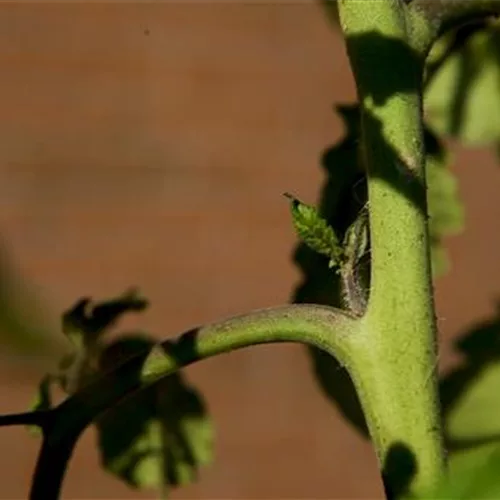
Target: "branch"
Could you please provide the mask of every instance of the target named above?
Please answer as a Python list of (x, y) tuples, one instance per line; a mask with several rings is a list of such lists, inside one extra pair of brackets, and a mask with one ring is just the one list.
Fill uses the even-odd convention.
[[(414, 23), (421, 35), (426, 39), (424, 44), (427, 51), (437, 38), (442, 34), (449, 29), (467, 23), (493, 16), (500, 16), (500, 1), (496, 0), (409, 0), (408, 11), (414, 22), (419, 17), (424, 19), (424, 23), (419, 22)], [(422, 29), (424, 24), (426, 29)]]
[(313, 345), (335, 355), (341, 364), (349, 367), (351, 363), (351, 340), (359, 328), (359, 320), (339, 310), (329, 307), (302, 304), (285, 306), (257, 311), (218, 323), (190, 330), (174, 340), (167, 340), (157, 345), (150, 351), (133, 356), (110, 372), (102, 376), (70, 397), (53, 410), (50, 427), (45, 429), (43, 445), (38, 460), (30, 496), (31, 500), (50, 500), (58, 498), (67, 463), (78, 438), (87, 426), (101, 414), (127, 397), (194, 362), (241, 348), (266, 343), (297, 342)]
[(17, 425), (30, 426), (36, 426), (42, 428), (45, 426), (51, 414), (51, 411), (34, 411), (30, 412), (25, 412), (16, 414), (0, 415), (0, 427), (5, 426), (13, 426)]
[[(50, 423), (50, 428), (47, 426), (44, 430), (43, 440), (37, 461), (30, 492), (29, 500), (57, 500), (59, 497), (63, 478), (68, 466), (68, 464), (77, 442), (81, 434), (82, 430), (76, 430), (72, 432), (68, 432), (63, 436), (59, 436), (59, 430), (55, 424), (57, 420), (55, 418)], [(57, 415), (59, 408), (52, 410), (54, 418)], [(53, 436), (60, 437), (54, 441)]]

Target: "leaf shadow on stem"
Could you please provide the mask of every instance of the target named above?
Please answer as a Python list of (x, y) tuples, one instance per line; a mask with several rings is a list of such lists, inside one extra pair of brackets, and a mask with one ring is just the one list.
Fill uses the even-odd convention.
[(406, 493), (411, 482), (417, 470), (417, 468), (415, 456), (409, 448), (402, 443), (395, 443), (390, 448), (383, 466), (382, 473), (384, 488), (387, 500), (394, 500), (401, 497)]
[(383, 106), (387, 100), (397, 94), (412, 94), (419, 91), (422, 82), (423, 64), (421, 56), (407, 43), (400, 39), (382, 35), (376, 31), (371, 31), (356, 35), (349, 35), (345, 38), (359, 91), (365, 97), (371, 97), (377, 106)]

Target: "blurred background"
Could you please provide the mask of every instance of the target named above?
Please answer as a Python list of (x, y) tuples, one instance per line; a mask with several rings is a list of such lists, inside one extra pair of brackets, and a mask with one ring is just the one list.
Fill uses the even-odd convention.
[[(165, 338), (195, 325), (252, 309), (286, 303), (299, 277), (290, 259), (295, 240), (283, 191), (288, 191), (313, 204), (323, 180), (320, 155), (343, 134), (341, 124), (331, 106), (354, 101), (355, 93), (342, 40), (317, 2), (207, 2), (65, 4), (61, 3), (3, 3), (0, 7), (0, 277), (4, 277), (0, 296), (25, 314), (35, 343), (47, 331), (60, 336), (59, 315), (84, 294), (103, 299), (116, 296), (131, 285), (137, 285), (153, 304), (147, 312), (127, 322)], [(269, 346), (250, 349), (200, 363), (187, 371), (188, 378), (204, 393), (217, 428), (215, 464), (203, 470), (198, 484), (174, 492), (172, 498), (382, 498), (382, 490), (372, 449), (347, 425), (321, 394), (311, 374), (305, 350), (299, 346)], [(440, 361), (443, 369), (455, 362), (450, 340), (494, 311), (500, 288), (500, 236), (498, 232), (500, 172), (492, 152), (454, 148), (454, 164), (466, 210), (466, 231), (447, 241), (453, 270), (437, 281), (436, 291), (442, 350)], [(151, 498), (151, 494), (134, 492), (100, 470), (93, 429), (88, 431), (78, 447), (64, 485), (63, 498)], [(39, 443), (20, 428), (1, 428), (1, 498), (26, 498)], [(23, 411), (29, 405), (44, 367), (3, 345), (0, 352), (0, 413)]]

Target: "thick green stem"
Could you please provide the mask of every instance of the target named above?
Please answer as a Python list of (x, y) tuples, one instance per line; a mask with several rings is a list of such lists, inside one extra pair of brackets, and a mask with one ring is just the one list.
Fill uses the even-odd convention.
[(392, 496), (400, 487), (402, 471), (390, 464), (395, 453), (405, 452), (414, 469), (409, 489), (416, 493), (424, 491), (438, 482), (444, 471), (444, 456), (436, 380), (436, 331), (427, 224), (425, 176), (425, 156), (422, 127), (421, 94), (423, 58), (410, 44), (405, 5), (397, 0), (371, 0), (369, 8), (363, 0), (340, 0), (339, 6), (342, 25), (362, 107), (362, 147), (368, 175), (372, 266), (370, 297), (362, 334), (355, 337), (354, 342), (359, 344), (356, 361), (360, 366), (352, 375), (365, 411), (368, 424), (384, 473), (386, 487)]

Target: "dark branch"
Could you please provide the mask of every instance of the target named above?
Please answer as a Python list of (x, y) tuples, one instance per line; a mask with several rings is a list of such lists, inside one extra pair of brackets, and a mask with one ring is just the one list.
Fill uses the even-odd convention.
[(15, 414), (0, 415), (0, 426), (11, 426), (20, 425), (31, 426), (35, 426), (39, 427), (43, 429), (49, 419), (51, 411), (35, 411), (33, 412), (27, 412)]
[(60, 439), (53, 439), (53, 434), (58, 434), (56, 427), (58, 419), (54, 419), (44, 433), (41, 449), (38, 457), (30, 491), (29, 500), (57, 500), (60, 496), (60, 492), (64, 475), (67, 469), (72, 453), (81, 434), (80, 430), (69, 431)]

